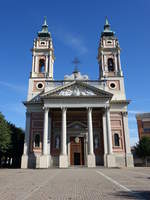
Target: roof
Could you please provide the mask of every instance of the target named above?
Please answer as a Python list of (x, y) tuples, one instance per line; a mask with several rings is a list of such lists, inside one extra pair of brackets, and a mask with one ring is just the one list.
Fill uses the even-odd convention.
[(102, 31), (101, 36), (114, 36), (115, 34), (111, 29), (110, 25), (108, 21), (108, 18), (106, 17), (104, 28), (103, 33)]
[(137, 112), (136, 117), (137, 121), (139, 118), (141, 120), (145, 118), (150, 118), (150, 112), (146, 112), (148, 113), (138, 113)]
[(50, 38), (51, 36), (50, 32), (48, 31), (48, 27), (46, 19), (46, 17), (44, 17), (44, 22), (42, 26), (42, 30), (38, 32), (38, 36), (43, 38), (44, 37), (45, 38), (46, 37)]

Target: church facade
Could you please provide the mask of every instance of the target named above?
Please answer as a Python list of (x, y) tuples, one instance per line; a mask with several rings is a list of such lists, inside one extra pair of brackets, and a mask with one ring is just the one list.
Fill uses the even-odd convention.
[(95, 167), (101, 165), (108, 167), (133, 167), (133, 159), (130, 148), (127, 107), (130, 101), (126, 99), (124, 84), (124, 78), (121, 66), (120, 57), (120, 48), (118, 40), (111, 29), (107, 19), (106, 20), (99, 44), (98, 51), (99, 76), (98, 80), (90, 80), (87, 75), (82, 75), (77, 69), (70, 75), (66, 75), (62, 81), (53, 79), (54, 51), (51, 34), (48, 30), (48, 26), (45, 19), (42, 28), (34, 42), (32, 50), (32, 70), (30, 74), (27, 100), (23, 103), (26, 107), (26, 124), (24, 149), (21, 166), (23, 168), (48, 168), (52, 167), (67, 168), (70, 166), (80, 166)]

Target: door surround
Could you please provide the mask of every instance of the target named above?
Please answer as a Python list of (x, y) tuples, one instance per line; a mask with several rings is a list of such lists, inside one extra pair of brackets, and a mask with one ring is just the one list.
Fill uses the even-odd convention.
[(85, 155), (84, 151), (85, 151), (84, 145), (85, 141), (84, 143), (84, 137), (80, 136), (70, 136), (70, 165), (75, 166), (77, 165), (78, 167), (78, 165), (81, 166), (85, 165)]

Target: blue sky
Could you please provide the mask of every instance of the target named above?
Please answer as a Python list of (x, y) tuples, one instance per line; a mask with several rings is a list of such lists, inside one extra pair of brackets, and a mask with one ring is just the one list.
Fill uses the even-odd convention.
[(132, 100), (129, 106), (129, 122), (131, 145), (137, 141), (137, 129), (135, 115), (138, 112), (150, 112), (150, 95), (149, 88), (150, 66), (149, 62), (150, 58), (150, 21), (150, 1), (148, 0), (109, 0), (105, 1), (99, 0), (54, 0), (47, 0), (43, 1), (35, 0), (28, 0), (24, 1), (14, 0), (10, 1), (6, 0), (0, 2), (0, 25), (1, 29), (0, 36), (0, 59), (1, 57), (0, 67), (1, 71), (0, 76), (0, 111), (5, 115), (6, 119), (20, 127), (25, 128), (25, 109), (21, 102), (26, 99), (29, 74), (31, 70), (32, 59), (30, 50), (33, 44), (33, 40), (36, 36), (37, 31), (39, 31), (43, 22), (43, 17), (47, 15), (47, 20), (54, 44), (56, 60), (54, 66), (54, 75), (55, 79), (63, 79), (65, 74), (70, 74), (73, 70), (72, 59), (77, 56), (81, 62), (79, 69), (83, 74), (88, 74), (91, 79), (97, 79), (98, 75), (97, 50), (101, 33), (105, 20), (105, 16), (108, 16), (112, 28), (116, 33), (122, 49), (121, 57), (121, 61), (125, 79), (125, 83), (127, 98)]

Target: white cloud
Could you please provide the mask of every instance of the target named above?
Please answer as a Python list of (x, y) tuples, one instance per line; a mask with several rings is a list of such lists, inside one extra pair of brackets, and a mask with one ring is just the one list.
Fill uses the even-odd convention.
[(69, 33), (68, 32), (65, 36), (64, 34), (64, 38), (66, 43), (67, 44), (74, 49), (80, 54), (84, 54), (87, 53), (88, 50), (83, 41), (84, 40), (80, 40), (82, 39)]
[(23, 118), (25, 115), (25, 108), (23, 104), (21, 103), (10, 103), (6, 104), (0, 105), (0, 109), (3, 111), (8, 112), (12, 112), (12, 113), (21, 115)]
[(61, 39), (61, 43), (62, 41), (65, 45), (69, 46), (77, 52), (78, 54), (79, 56), (79, 54), (82, 55), (88, 52), (88, 49), (85, 44), (83, 39), (77, 34), (76, 35), (68, 31), (64, 30), (64, 28), (60, 28), (56, 30), (56, 37), (57, 35), (60, 41)]
[(6, 82), (2, 81), (0, 81), (0, 85), (4, 86), (14, 91), (21, 93), (25, 93), (27, 90), (26, 86), (18, 85)]

